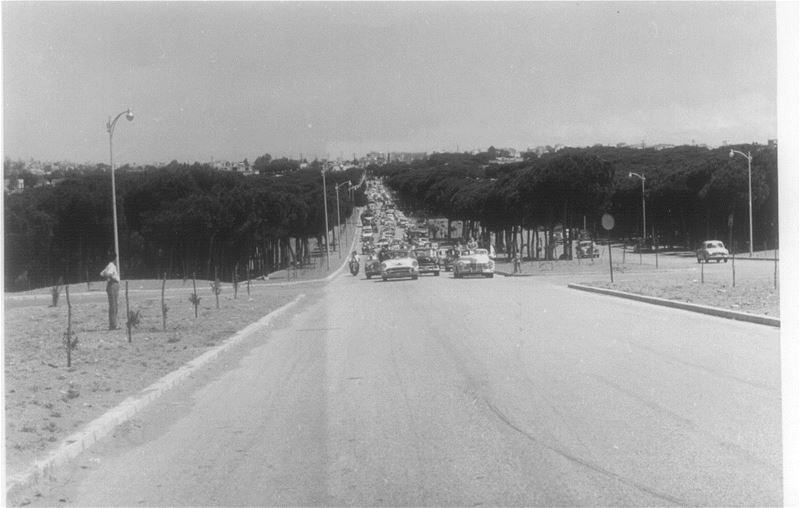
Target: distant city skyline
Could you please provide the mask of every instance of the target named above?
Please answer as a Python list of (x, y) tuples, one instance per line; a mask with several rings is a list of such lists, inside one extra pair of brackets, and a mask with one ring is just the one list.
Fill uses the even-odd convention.
[(100, 163), (109, 161), (106, 120), (131, 107), (134, 122), (119, 121), (114, 137), (115, 163), (147, 164), (168, 161), (253, 160), (259, 156), (347, 159), (370, 152), (417, 152), (486, 150), (490, 146), (522, 150), (542, 145), (591, 146), (595, 144), (739, 144), (777, 139), (778, 35), (775, 4), (770, 2), (453, 2), (334, 2), (5, 2), (3, 6), (4, 156), (14, 159)]

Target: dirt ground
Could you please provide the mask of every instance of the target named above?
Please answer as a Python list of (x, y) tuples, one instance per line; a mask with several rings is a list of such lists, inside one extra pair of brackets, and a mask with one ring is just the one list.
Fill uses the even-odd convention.
[[(85, 284), (70, 286), (73, 337), (77, 339), (77, 347), (71, 352), (71, 367), (67, 366), (67, 353), (64, 339), (67, 328), (68, 308), (64, 290), (56, 307), (44, 290), (6, 296), (4, 313), (6, 472), (9, 476), (24, 469), (34, 461), (42, 458), (62, 440), (119, 403), (231, 336), (244, 327), (294, 299), (298, 294), (307, 291), (307, 286), (287, 284), (287, 272), (282, 272), (277, 280), (252, 282), (248, 298), (246, 284), (240, 284), (236, 299), (230, 283), (223, 286), (218, 309), (209, 281), (197, 281), (197, 293), (200, 298), (197, 319), (189, 297), (192, 293), (192, 281), (168, 281), (165, 296), (167, 311), (166, 330), (163, 326), (161, 307), (161, 281), (129, 281), (130, 310), (140, 312), (140, 324), (132, 330), (131, 343), (127, 335), (124, 287), (120, 292), (119, 330), (108, 331), (107, 300), (102, 283), (97, 282), (89, 292)], [(293, 278), (312, 277), (312, 269), (302, 274), (293, 274)]]
[[(6, 457), (7, 475), (20, 471), (45, 454), (62, 440), (119, 403), (271, 311), (294, 299), (297, 294), (308, 290), (308, 286), (287, 284), (291, 281), (321, 278), (328, 274), (321, 262), (309, 268), (272, 274), (269, 281), (257, 281), (252, 284), (249, 298), (244, 284), (240, 285), (237, 299), (230, 284), (224, 285), (218, 310), (208, 281), (196, 282), (200, 300), (198, 319), (190, 300), (192, 281), (168, 281), (166, 301), (168, 309), (166, 330), (162, 327), (160, 281), (130, 281), (132, 308), (141, 312), (141, 324), (133, 329), (132, 342), (128, 342), (125, 326), (124, 290), (120, 296), (120, 330), (107, 331), (107, 302), (100, 282), (88, 292), (86, 285), (69, 287), (72, 294), (72, 327), (78, 342), (72, 354), (72, 366), (68, 368), (64, 340), (67, 323), (67, 305), (63, 290), (57, 307), (52, 307), (48, 289), (6, 296), (4, 311)], [(603, 272), (607, 268), (598, 264), (565, 262), (525, 263), (523, 269), (530, 275), (567, 275), (570, 280), (625, 291), (779, 317), (779, 294), (770, 281), (737, 284), (735, 288), (718, 283), (699, 283), (689, 274), (674, 272), (667, 277), (654, 271), (640, 270), (635, 273), (621, 273), (614, 285), (604, 281)], [(511, 265), (498, 259), (497, 272), (510, 272)]]

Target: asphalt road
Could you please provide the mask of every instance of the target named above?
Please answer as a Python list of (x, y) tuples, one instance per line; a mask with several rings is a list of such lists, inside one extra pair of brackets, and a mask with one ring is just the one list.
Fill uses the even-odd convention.
[(311, 287), (302, 309), (269, 332), (252, 337), (122, 426), (114, 437), (87, 451), (34, 505), (426, 505), (431, 506), (522, 505), (782, 505), (781, 416), (779, 329), (734, 321), (570, 290), (550, 277), (453, 280), (451, 275), (392, 281), (368, 280), (360, 276), (341, 275), (330, 284)]

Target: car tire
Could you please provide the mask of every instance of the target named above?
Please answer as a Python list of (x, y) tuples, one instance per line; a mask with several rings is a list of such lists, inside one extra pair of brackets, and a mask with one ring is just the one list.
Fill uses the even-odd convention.
[(441, 274), (440, 273), (438, 270), (434, 272), (434, 276), (438, 276), (437, 277)]
[(485, 277), (489, 278), (493, 278), (494, 274), (486, 274)]
[(418, 276), (416, 275), (412, 275), (412, 280), (417, 280), (418, 278)]
[(367, 274), (366, 277), (368, 281), (371, 277), (371, 275)]
[(387, 281), (387, 277), (382, 277), (382, 279), (385, 283)]
[(727, 263), (728, 261), (727, 257), (726, 259), (725, 257), (724, 262)]

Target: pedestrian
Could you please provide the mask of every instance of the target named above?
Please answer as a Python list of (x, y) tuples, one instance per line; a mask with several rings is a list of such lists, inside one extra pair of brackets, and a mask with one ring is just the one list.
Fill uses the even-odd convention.
[(119, 273), (115, 264), (115, 258), (112, 257), (107, 265), (100, 274), (107, 282), (106, 288), (109, 306), (108, 310), (109, 326), (109, 330), (115, 330), (119, 327), (117, 326), (118, 308), (119, 286), (120, 279)]
[(521, 265), (521, 256), (519, 252), (516, 252), (513, 259), (514, 269), (514, 273), (520, 273), (522, 272)]

